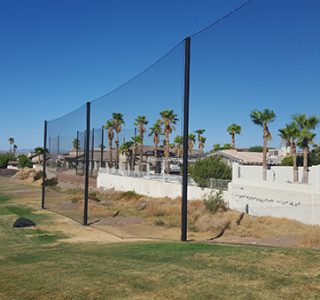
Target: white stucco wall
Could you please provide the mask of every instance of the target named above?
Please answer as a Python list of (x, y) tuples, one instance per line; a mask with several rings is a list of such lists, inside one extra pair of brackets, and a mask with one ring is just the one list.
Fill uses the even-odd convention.
[(314, 190), (311, 186), (303, 185), (267, 183), (253, 183), (241, 181), (229, 183), (229, 207), (242, 212), (246, 212), (246, 205), (249, 214), (257, 216), (266, 216), (283, 217), (296, 220), (307, 224), (320, 225), (320, 193), (314, 192)]
[[(152, 197), (157, 197), (162, 198), (166, 197), (173, 198), (180, 197), (181, 195), (182, 187), (180, 183), (160, 181), (161, 180), (149, 179), (140, 177), (138, 178), (125, 176), (113, 175), (108, 174), (99, 172), (97, 179), (97, 188), (111, 189), (113, 188), (118, 191), (134, 191), (139, 194)], [(208, 194), (212, 191), (216, 191), (208, 188), (203, 189), (199, 187), (193, 186), (188, 186), (188, 200), (194, 200), (201, 199), (204, 195)], [(224, 192), (224, 198), (226, 202), (228, 199), (228, 192)]]

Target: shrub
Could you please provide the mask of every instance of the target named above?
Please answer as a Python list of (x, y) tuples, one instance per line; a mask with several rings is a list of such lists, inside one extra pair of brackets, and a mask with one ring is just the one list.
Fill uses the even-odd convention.
[(263, 147), (261, 146), (253, 146), (249, 148), (249, 151), (252, 152), (263, 152)]
[(213, 157), (208, 157), (204, 159), (197, 160), (193, 166), (190, 166), (190, 175), (200, 187), (207, 187), (209, 178), (232, 180), (232, 171), (231, 167), (226, 164), (221, 158), (216, 156), (211, 156)]
[(35, 173), (33, 177), (33, 180), (36, 181), (43, 178), (43, 171), (39, 171)]
[[(284, 157), (281, 162), (281, 166), (293, 166), (293, 157), (291, 156), (287, 156), (289, 157)], [(302, 166), (303, 164), (303, 157), (301, 156), (297, 156), (297, 166)]]
[(155, 220), (154, 223), (155, 225), (160, 226), (164, 226), (165, 224), (163, 220), (159, 218)]
[(29, 158), (26, 155), (22, 154), (24, 155), (20, 155), (18, 158), (18, 164), (19, 168), (23, 168), (27, 167), (30, 168), (32, 167), (32, 163)]
[(7, 154), (0, 154), (0, 168), (7, 168), (7, 167), (9, 160), (9, 155)]
[(141, 198), (139, 197), (141, 196), (134, 191), (125, 191), (127, 192), (122, 192), (121, 194), (121, 198), (137, 199)]
[(56, 177), (51, 177), (53, 178), (46, 179), (45, 182), (45, 186), (52, 187), (56, 186), (58, 183), (58, 178)]
[(205, 210), (206, 210), (213, 214), (219, 211), (226, 211), (227, 209), (223, 199), (223, 193), (220, 189), (220, 191), (214, 192), (213, 191), (209, 194), (204, 196), (203, 198)]

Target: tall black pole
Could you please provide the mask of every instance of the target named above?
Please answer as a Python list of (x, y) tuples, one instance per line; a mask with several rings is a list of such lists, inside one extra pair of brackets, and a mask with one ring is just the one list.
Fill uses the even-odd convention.
[(43, 150), (44, 148), (43, 157), (43, 167), (42, 184), (42, 202), (41, 206), (43, 210), (45, 207), (45, 189), (46, 171), (46, 159), (47, 141), (47, 122), (45, 119), (44, 124), (44, 137)]
[(90, 102), (86, 102), (86, 128), (85, 135), (86, 133), (85, 142), (85, 182), (84, 201), (84, 225), (88, 225), (88, 204), (89, 184), (89, 163), (90, 139)]
[(100, 165), (101, 169), (103, 167), (103, 163), (104, 149), (104, 126), (102, 126), (101, 131), (102, 131), (101, 136), (101, 154), (100, 161)]
[(60, 151), (60, 137), (58, 134), (57, 139), (57, 153), (59, 157)]
[(181, 241), (187, 241), (187, 204), (188, 194), (187, 196), (188, 190), (188, 146), (189, 124), (189, 100), (190, 78), (190, 46), (191, 40), (189, 36), (185, 40), (185, 58), (184, 81), (184, 107), (183, 114), (184, 112), (183, 119), (183, 168), (182, 191), (181, 216), (182, 217), (181, 222)]
[(76, 174), (78, 174), (78, 168), (79, 160), (78, 162), (79, 150), (80, 143), (79, 136), (79, 131), (77, 131), (77, 135), (76, 146)]
[(92, 130), (92, 137), (91, 152), (91, 175), (93, 174), (94, 164), (94, 127)]

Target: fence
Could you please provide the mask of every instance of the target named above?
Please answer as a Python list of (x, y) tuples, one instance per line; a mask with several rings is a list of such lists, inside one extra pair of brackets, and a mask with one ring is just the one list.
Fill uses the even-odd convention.
[[(166, 236), (170, 228), (176, 228), (181, 225), (181, 240), (187, 241), (187, 225), (191, 228), (201, 227), (199, 221), (207, 212), (201, 207), (188, 212), (188, 188), (195, 183), (188, 178), (188, 163), (193, 163), (199, 159), (209, 159), (207, 164), (210, 169), (209, 155), (216, 150), (233, 148), (249, 164), (256, 164), (265, 169), (266, 165), (262, 160), (256, 161), (256, 151), (250, 146), (263, 145), (267, 148), (279, 148), (291, 144), (293, 158), (295, 147), (302, 151), (318, 141), (314, 125), (306, 128), (308, 117), (319, 112), (319, 103), (315, 101), (319, 94), (320, 63), (318, 54), (320, 49), (318, 39), (320, 25), (315, 2), (290, 2), (289, 7), (278, 1), (251, 1), (241, 2), (238, 7), (218, 18), (214, 23), (186, 38), (148, 68), (118, 88), (55, 120), (45, 122), (44, 148), (48, 150), (45, 154), (43, 195), (42, 206), (68, 216), (85, 225), (92, 223), (111, 227), (119, 234), (129, 236), (143, 236), (153, 237), (155, 231), (160, 236)], [(174, 213), (164, 214), (165, 204), (159, 200), (158, 205), (138, 195), (118, 193), (103, 194), (95, 189), (99, 174), (113, 174), (141, 179), (148, 176), (152, 179), (181, 183), (181, 198), (172, 203), (166, 199)], [(216, 168), (213, 174), (204, 172), (210, 188), (226, 190), (230, 181), (231, 171), (226, 168)], [(278, 131), (293, 121), (300, 131), (312, 134), (312, 140), (305, 137), (303, 145), (296, 136), (288, 136)], [(300, 112), (300, 119), (292, 116)], [(229, 156), (229, 163), (237, 159)], [(195, 236), (198, 230), (194, 230), (190, 236)], [(153, 227), (159, 223), (167, 225)]]

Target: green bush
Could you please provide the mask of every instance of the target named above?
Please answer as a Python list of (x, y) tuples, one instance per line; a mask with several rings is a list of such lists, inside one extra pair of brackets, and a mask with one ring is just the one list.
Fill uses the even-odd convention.
[(10, 159), (8, 154), (0, 154), (0, 168), (7, 168), (7, 167), (9, 160)]
[(252, 152), (263, 152), (263, 147), (261, 146), (253, 146), (249, 148), (249, 151)]
[(30, 168), (32, 167), (32, 163), (31, 161), (26, 155), (22, 154), (23, 155), (18, 156), (18, 167), (21, 168), (29, 167)]
[(204, 159), (200, 159), (196, 161), (194, 165), (190, 166), (189, 169), (190, 175), (200, 187), (207, 187), (209, 178), (232, 180), (232, 170), (230, 166), (229, 166), (217, 156), (212, 156)]
[[(281, 162), (281, 166), (293, 166), (293, 158), (292, 156), (288, 156), (288, 157), (283, 158)], [(303, 157), (301, 156), (297, 156), (297, 166), (303, 166)]]
[(205, 210), (206, 210), (213, 214), (219, 211), (226, 211), (227, 209), (223, 199), (223, 193), (220, 189), (220, 191), (214, 192), (213, 191), (209, 194), (204, 196), (203, 198)]

